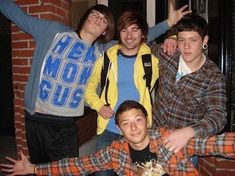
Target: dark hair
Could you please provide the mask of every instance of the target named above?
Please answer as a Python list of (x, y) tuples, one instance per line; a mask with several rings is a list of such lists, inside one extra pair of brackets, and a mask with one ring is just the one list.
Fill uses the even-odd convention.
[(119, 120), (120, 114), (126, 111), (133, 109), (141, 110), (147, 119), (147, 117), (148, 115), (146, 110), (144, 106), (137, 102), (132, 100), (127, 100), (125, 101), (119, 105), (119, 106), (115, 114), (115, 124), (118, 125), (119, 125)]
[(95, 10), (99, 12), (104, 15), (104, 16), (107, 20), (107, 27), (105, 35), (102, 35), (97, 38), (96, 41), (103, 43), (110, 41), (112, 39), (113, 39), (115, 31), (115, 24), (112, 12), (111, 11), (107, 6), (101, 4), (97, 4), (99, 5), (96, 5), (87, 10), (81, 18), (79, 22), (77, 30), (76, 30), (78, 34), (80, 33), (82, 29), (85, 22), (92, 10)]
[(136, 24), (141, 30), (144, 37), (143, 36), (142, 42), (145, 42), (147, 39), (148, 27), (149, 29), (148, 24), (147, 22), (142, 15), (138, 12), (134, 10), (131, 9), (124, 11), (120, 16), (117, 23), (117, 29), (119, 37), (119, 43), (120, 41), (120, 34), (121, 30), (130, 26), (134, 24)]
[(175, 27), (177, 35), (179, 32), (188, 31), (193, 31), (198, 32), (202, 39), (207, 35), (208, 35), (208, 25), (205, 19), (198, 15), (196, 15), (190, 14), (192, 15), (188, 15), (184, 16), (180, 21), (179, 20)]

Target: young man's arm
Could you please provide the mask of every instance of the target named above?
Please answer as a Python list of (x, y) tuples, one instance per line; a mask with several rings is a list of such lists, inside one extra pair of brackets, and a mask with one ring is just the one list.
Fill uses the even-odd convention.
[(44, 175), (66, 175), (70, 174), (77, 175), (86, 175), (93, 172), (98, 171), (104, 170), (113, 169), (112, 158), (112, 151), (113, 151), (112, 147), (108, 147), (104, 149), (103, 149), (96, 153), (96, 154), (85, 157), (79, 158), (67, 158), (56, 161), (49, 163), (39, 164), (35, 165), (30, 163), (30, 162), (25, 155), (21, 152), (21, 160), (16, 160), (12, 158), (8, 157), (5, 158), (11, 162), (13, 163), (11, 164), (1, 164), (1, 171), (8, 173), (10, 173), (13, 175), (25, 175), (29, 174)]
[(227, 121), (226, 104), (227, 100), (226, 95), (226, 86), (224, 76), (220, 73), (219, 73), (216, 78), (211, 78), (211, 80), (207, 89), (207, 93), (204, 95), (205, 103), (207, 110), (203, 118), (199, 122), (190, 126), (194, 129), (196, 138), (197, 137), (207, 137), (213, 135), (222, 131)]
[(106, 103), (102, 101), (100, 97), (97, 93), (97, 89), (100, 83), (101, 79), (101, 72), (103, 64), (103, 57), (100, 57), (96, 62), (93, 68), (93, 70), (89, 79), (85, 92), (85, 100), (89, 105), (92, 109), (96, 110), (102, 117), (106, 119), (111, 117), (113, 114), (114, 113), (110, 106), (106, 106), (105, 104)]
[(190, 126), (183, 128), (175, 130), (164, 140), (165, 143), (167, 148), (172, 151), (177, 152), (184, 146), (186, 145), (189, 139), (195, 136), (196, 137), (207, 137), (213, 135), (222, 131), (226, 123), (226, 95), (225, 82), (224, 80), (221, 76), (220, 78), (212, 80), (212, 82), (209, 86), (207, 92), (208, 93), (204, 95), (204, 99), (206, 100), (207, 111), (202, 119), (195, 123)]
[(87, 86), (85, 92), (85, 100), (89, 105), (91, 108), (97, 111), (103, 106), (105, 105), (101, 100), (97, 92), (98, 85), (100, 84), (101, 76), (101, 72), (103, 64), (103, 56), (99, 58), (98, 58), (95, 63), (93, 67), (91, 75), (88, 81)]
[(177, 10), (174, 10), (173, 5), (171, 2), (169, 5), (169, 9), (168, 18), (162, 22), (150, 28), (148, 34), (147, 39), (147, 43), (151, 42), (152, 41), (167, 31), (172, 26), (176, 24), (183, 16), (188, 14), (191, 13), (191, 10), (185, 10), (188, 6), (189, 5), (184, 5), (184, 6)]
[[(27, 33), (31, 35), (35, 38), (39, 38), (43, 36), (50, 26), (56, 23), (58, 26), (58, 23), (47, 20), (40, 19), (29, 15), (27, 14), (12, 1), (10, 0), (0, 0), (0, 13), (1, 11), (3, 15), (14, 23), (22, 30)], [(63, 25), (60, 26), (68, 30), (69, 28)]]
[(235, 159), (235, 133), (233, 132), (228, 132), (220, 135), (215, 135), (211, 137), (205, 138), (193, 138), (188, 141), (188, 143), (183, 150), (184, 151), (191, 156), (193, 155), (206, 156), (210, 155), (219, 156)]
[(95, 154), (86, 157), (78, 158), (67, 158), (57, 161), (50, 163), (36, 165), (36, 171), (37, 175), (64, 175), (68, 174), (79, 175), (87, 175), (88, 173), (92, 173), (97, 171), (113, 169), (111, 155), (108, 148), (104, 148), (106, 149), (101, 150)]

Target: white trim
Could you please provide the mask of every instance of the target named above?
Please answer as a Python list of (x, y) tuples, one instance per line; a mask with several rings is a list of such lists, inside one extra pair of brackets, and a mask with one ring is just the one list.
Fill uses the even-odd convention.
[(97, 3), (99, 4), (103, 4), (107, 6), (108, 6), (108, 0), (98, 0)]
[(154, 26), (155, 24), (156, 12), (156, 8), (155, 10), (156, 6), (156, 1), (150, 0), (146, 0), (146, 7), (147, 21), (150, 27)]

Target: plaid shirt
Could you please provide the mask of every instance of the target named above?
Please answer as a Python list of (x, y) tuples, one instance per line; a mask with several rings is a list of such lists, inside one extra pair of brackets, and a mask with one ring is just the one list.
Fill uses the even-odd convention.
[(226, 88), (224, 76), (214, 62), (207, 58), (203, 66), (198, 70), (190, 74), (183, 76), (180, 80), (176, 82), (176, 75), (178, 70), (179, 58), (179, 53), (173, 56), (169, 56), (162, 52), (158, 44), (153, 44), (151, 47), (153, 54), (159, 58), (159, 68), (160, 72), (159, 77), (159, 81), (157, 93), (153, 107), (153, 127), (160, 127), (165, 126), (172, 129), (190, 126), (195, 130), (195, 136), (205, 137), (213, 135), (221, 131), (224, 127), (226, 123)]
[[(188, 142), (187, 146), (180, 151), (176, 155), (165, 148), (163, 143), (162, 138), (167, 136), (170, 132), (166, 128), (161, 128), (157, 130), (149, 130), (150, 140), (150, 151), (154, 153), (155, 152), (158, 158), (159, 163), (161, 164), (163, 168), (168, 174), (176, 176), (197, 176), (198, 174), (197, 170), (192, 166), (190, 159), (192, 155), (196, 154), (201, 156), (206, 155), (219, 155), (225, 157), (231, 158), (235, 158), (235, 133), (227, 133), (220, 135), (204, 139), (200, 138), (192, 139)], [(77, 158), (68, 158), (57, 161), (50, 164), (41, 164), (37, 165), (37, 175), (83, 175), (97, 171), (108, 169), (114, 169), (117, 174), (121, 176), (132, 176), (135, 174), (133, 168), (132, 162), (130, 156), (128, 144), (124, 138), (118, 141), (114, 141), (111, 145), (104, 149), (99, 151), (93, 155), (87, 157)]]

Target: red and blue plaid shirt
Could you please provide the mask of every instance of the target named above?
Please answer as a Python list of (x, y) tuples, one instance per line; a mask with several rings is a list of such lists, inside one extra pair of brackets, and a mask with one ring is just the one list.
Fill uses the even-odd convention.
[[(192, 165), (190, 158), (195, 154), (200, 156), (211, 155), (221, 156), (229, 158), (235, 158), (235, 133), (226, 133), (212, 137), (208, 138), (197, 138), (189, 140), (188, 144), (182, 150), (175, 154), (166, 149), (163, 143), (162, 139), (170, 134), (169, 129), (161, 128), (157, 130), (149, 130), (150, 140), (150, 151), (156, 154), (159, 162), (162, 166), (165, 172), (171, 175), (178, 176), (198, 176), (198, 171)], [(67, 158), (57, 161), (51, 163), (41, 164), (37, 165), (37, 175), (84, 175), (97, 171), (109, 169), (114, 169), (117, 174), (121, 176), (132, 176), (135, 174), (129, 151), (128, 143), (124, 138), (118, 141), (114, 141), (109, 147), (103, 149), (92, 155), (86, 157), (78, 158)]]

